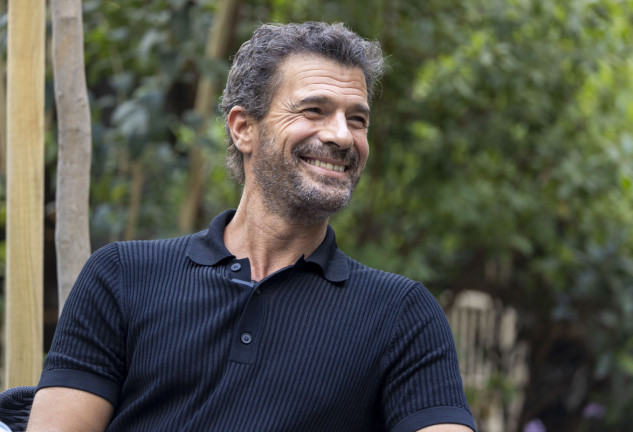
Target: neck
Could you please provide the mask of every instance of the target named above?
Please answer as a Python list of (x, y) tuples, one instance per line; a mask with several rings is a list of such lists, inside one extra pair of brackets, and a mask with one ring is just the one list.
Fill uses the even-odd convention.
[(224, 234), (224, 241), (228, 250), (239, 259), (244, 258), (249, 258), (251, 269), (251, 279), (260, 280), (273, 273), (296, 262), (302, 256), (309, 256), (322, 242), (326, 234), (328, 219), (307, 225), (303, 224), (299, 221), (293, 221), (271, 212), (260, 200), (251, 200), (245, 190), (235, 215), (226, 228)]

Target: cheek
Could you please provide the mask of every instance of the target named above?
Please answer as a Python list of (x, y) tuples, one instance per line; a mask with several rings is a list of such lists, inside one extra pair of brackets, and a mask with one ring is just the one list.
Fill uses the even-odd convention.
[(361, 166), (365, 166), (364, 165), (368, 158), (369, 154), (369, 145), (366, 136), (364, 136), (359, 138), (359, 139), (354, 142), (357, 144), (355, 144), (358, 154), (360, 158)]
[(298, 145), (307, 141), (311, 140), (311, 138), (315, 136), (315, 128), (311, 121), (307, 121), (303, 122), (297, 122), (285, 129), (279, 137), (283, 142), (286, 152), (291, 152)]

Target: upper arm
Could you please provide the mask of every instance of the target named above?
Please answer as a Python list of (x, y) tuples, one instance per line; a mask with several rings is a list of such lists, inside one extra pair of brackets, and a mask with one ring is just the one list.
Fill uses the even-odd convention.
[(105, 431), (112, 417), (114, 410), (113, 405), (105, 399), (85, 391), (61, 387), (51, 387), (38, 390), (34, 398), (27, 428), (27, 432), (47, 431), (90, 432), (100, 432)]
[(117, 404), (123, 382), (127, 373), (126, 366), (127, 322), (125, 314), (121, 280), (123, 271), (120, 263), (118, 247), (114, 243), (101, 249), (93, 254), (83, 268), (64, 305), (55, 333), (51, 347), (47, 354), (39, 384), (43, 390), (52, 387), (72, 388), (92, 393), (108, 400), (113, 404)]
[(472, 429), (466, 426), (455, 424), (439, 424), (420, 429), (416, 432), (473, 432)]
[(386, 375), (386, 384), (383, 390), (382, 401), (387, 427), (395, 431), (420, 430), (427, 432), (469, 432), (475, 428), (473, 419), (468, 407), (462, 384), (452, 333), (445, 315), (438, 303), (426, 289), (419, 285), (414, 289), (410, 290), (400, 306), (398, 317), (393, 326), (390, 349), (383, 358)]

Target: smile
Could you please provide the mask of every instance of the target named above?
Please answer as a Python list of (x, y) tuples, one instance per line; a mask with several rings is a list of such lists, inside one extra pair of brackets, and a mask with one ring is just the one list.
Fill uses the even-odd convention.
[(325, 162), (317, 159), (305, 158), (304, 161), (309, 164), (315, 166), (325, 169), (338, 172), (344, 172), (346, 168), (345, 164), (340, 165), (329, 162)]

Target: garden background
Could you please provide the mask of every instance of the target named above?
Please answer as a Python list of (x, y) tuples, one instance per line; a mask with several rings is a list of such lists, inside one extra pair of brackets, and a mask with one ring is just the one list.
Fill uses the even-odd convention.
[[(203, 230), (216, 213), (237, 205), (240, 189), (228, 179), (223, 163), (225, 152), (223, 125), (214, 108), (233, 54), (260, 23), (316, 20), (343, 22), (364, 37), (381, 41), (388, 60), (372, 111), (369, 164), (349, 208), (332, 218), (341, 250), (366, 264), (421, 280), (449, 309), (464, 290), (481, 292), (516, 315), (514, 345), (525, 348), (526, 381), (514, 381), (500, 352), (484, 352), (494, 371), (483, 385), (467, 389), (469, 400), (484, 429), (492, 400), (506, 415), (518, 400), (518, 417), (505, 416), (507, 431), (607, 432), (629, 430), (633, 415), (633, 0), (322, 0), (318, 2), (303, 0), (84, 0), (83, 5), (85, 64), (92, 122), (92, 157), (90, 195), (90, 233), (92, 250), (115, 240), (161, 238)], [(57, 121), (51, 60), (47, 58), (46, 100), (44, 273), (46, 352), (57, 317), (57, 288), (54, 239), (57, 154)], [(6, 215), (4, 172), (0, 184), (2, 226)], [(222, 44), (209, 39), (211, 29), (222, 24)], [(203, 81), (211, 100), (199, 100)], [(233, 7), (219, 24), (220, 8)], [(0, 169), (5, 170), (3, 137)], [(6, 33), (7, 19), (4, 13), (0, 30)]]

